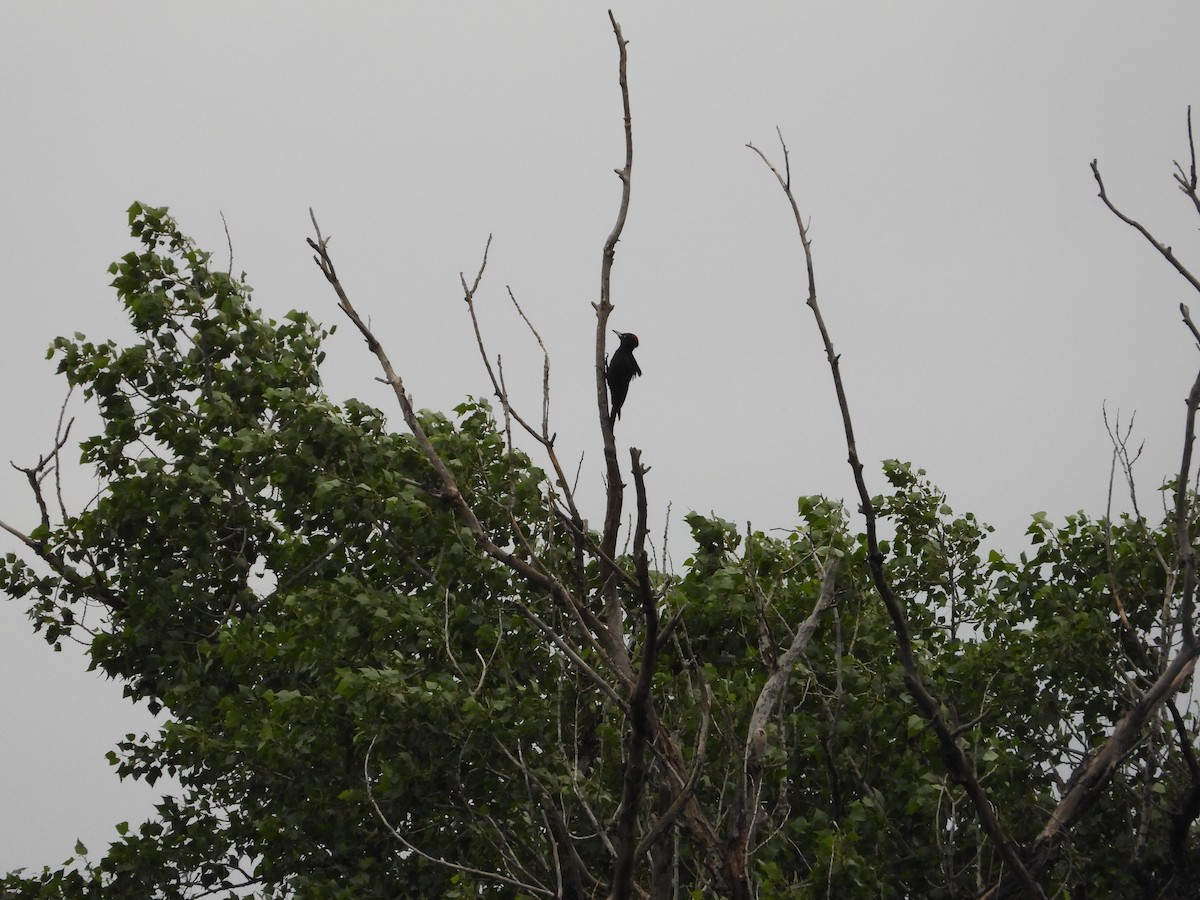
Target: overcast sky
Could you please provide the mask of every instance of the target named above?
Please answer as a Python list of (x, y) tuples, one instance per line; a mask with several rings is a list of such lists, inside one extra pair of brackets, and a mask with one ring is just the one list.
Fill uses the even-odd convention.
[[(1186, 159), (1186, 106), (1200, 102), (1200, 7), (1193, 3), (763, 3), (654, 3), (615, 9), (628, 40), (635, 146), (633, 201), (615, 269), (613, 326), (638, 333), (643, 378), (633, 385), (617, 436), (643, 449), (653, 506), (671, 518), (683, 554), (681, 515), (692, 508), (763, 528), (791, 526), (798, 494), (849, 496), (853, 489), (827, 367), (804, 300), (802, 259), (785, 200), (747, 141), (777, 158), (776, 125), (790, 143), (794, 189), (812, 226), (820, 299), (842, 361), (870, 486), (882, 492), (879, 459), (906, 458), (926, 468), (954, 505), (997, 525), (999, 546), (1016, 553), (1031, 512), (1104, 511), (1110, 453), (1100, 409), (1136, 414), (1146, 506), (1178, 458), (1185, 396), (1199, 361), (1176, 310), (1193, 295), (1147, 244), (1103, 209), (1087, 163), (1098, 156), (1112, 198), (1200, 267), (1195, 214), (1171, 181), (1172, 159)], [(221, 212), (257, 303), (276, 319), (294, 307), (339, 325), (339, 312), (304, 243), (314, 207), (348, 291), (388, 348), (418, 405), (441, 410), (488, 391), (461, 300), (459, 271), (474, 272), (489, 233), (495, 235), (478, 305), (517, 399), (536, 414), (542, 359), (506, 299), (510, 285), (552, 351), (552, 423), (565, 459), (584, 457), (583, 484), (593, 522), (602, 519), (592, 351), (601, 248), (617, 209), (623, 149), (614, 39), (602, 4), (587, 3), (29, 3), (7, 4), (0, 39), (0, 252), (7, 326), (1, 331), (0, 460), (29, 465), (48, 448), (65, 388), (43, 353), (58, 333), (121, 339), (129, 333), (105, 267), (133, 247), (124, 212), (133, 200), (171, 207), (184, 231), (228, 261)], [(62, 862), (78, 837), (101, 852), (115, 822), (146, 817), (153, 792), (115, 781), (103, 756), (123, 734), (154, 725), (120, 700), (120, 687), (86, 672), (80, 652), (53, 654), (31, 633), (20, 602), (1, 602), (0, 869)], [(343, 326), (328, 345), (327, 389), (336, 401), (353, 395), (395, 411), (362, 342)], [(28, 530), (37, 515), (19, 472), (0, 473), (0, 519)], [(96, 485), (71, 471), (70, 497), (85, 503)]]

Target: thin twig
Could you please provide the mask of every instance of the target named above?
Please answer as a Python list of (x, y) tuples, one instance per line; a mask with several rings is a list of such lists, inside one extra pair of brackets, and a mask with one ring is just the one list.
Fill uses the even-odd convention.
[[(1102, 409), (1103, 419), (1113, 447), (1110, 469), (1104, 532), (1107, 571), (1110, 591), (1121, 622), (1127, 633), (1132, 635), (1134, 630), (1127, 616), (1116, 575), (1112, 539), (1112, 502), (1116, 468), (1121, 458), (1121, 448), (1119, 411), (1116, 420), (1116, 434), (1110, 426), (1106, 409)], [(1128, 427), (1132, 431), (1132, 421)]]
[(1188, 140), (1190, 155), (1190, 169), (1186, 176), (1182, 167), (1176, 160), (1175, 164), (1177, 171), (1175, 177), (1181, 189), (1191, 200), (1198, 213), (1200, 213), (1200, 199), (1197, 189), (1200, 185), (1198, 181), (1195, 145), (1193, 134), (1191, 114), (1191, 105), (1187, 109)]
[(61, 517), (60, 521), (65, 522), (68, 517), (62, 492), (61, 462), (60, 451), (65, 445), (69, 437), (70, 430), (74, 422), (73, 416), (66, 424), (65, 429), (63, 424), (67, 407), (74, 389), (73, 385), (68, 391), (61, 406), (56, 426), (54, 447), (52, 451), (55, 486), (55, 491)]
[(1191, 319), (1189, 309), (1186, 304), (1180, 303), (1180, 310), (1184, 323), (1187, 326), (1200, 347), (1200, 331)]
[(573, 489), (568, 483), (555, 449), (555, 436), (549, 434), (549, 383), (550, 361), (544, 343), (508, 288), (509, 295), (521, 316), (535, 336), (544, 354), (543, 379), (543, 419), (541, 429), (536, 428), (519, 413), (511, 402), (501, 371), (498, 375), (492, 366), (485, 345), (474, 302), (487, 262), (492, 236), (488, 236), (481, 263), (471, 286), (467, 284), (464, 274), (460, 272), (460, 279), (479, 351), (495, 395), (499, 399), (506, 422), (506, 430), (511, 447), (508, 419), (512, 418), (532, 437), (544, 447), (554, 471), (556, 482), (560, 485), (573, 521), (577, 525), (582, 525), (582, 519), (576, 506)]
[(232, 278), (232, 274), (234, 263), (234, 258), (232, 241), (229, 227), (223, 211), (218, 211), (221, 217), (226, 238), (229, 255), (229, 263), (227, 273), (228, 277)]
[[(50, 518), (42, 486), (43, 482), (52, 469), (57, 470), (60, 451), (69, 438), (70, 426), (73, 420), (63, 429), (62, 422), (66, 401), (64, 401), (56, 429), (54, 445), (49, 453), (40, 456), (36, 464), (30, 467), (23, 467), (11, 462), (12, 468), (25, 474), (38, 507), (41, 527), (45, 530), (50, 529)], [(56, 481), (61, 509), (61, 487)]]
[(538, 344), (543, 354), (543, 396), (542, 437), (550, 444), (554, 444), (554, 438), (549, 432), (550, 389), (550, 357), (542, 338), (533, 324), (526, 315), (517, 300), (510, 285), (506, 287), (509, 297), (521, 318), (525, 322)]

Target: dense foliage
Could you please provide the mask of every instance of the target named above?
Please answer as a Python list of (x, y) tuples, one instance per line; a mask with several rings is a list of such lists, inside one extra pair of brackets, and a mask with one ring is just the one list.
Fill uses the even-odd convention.
[[(92, 663), (161, 711), (161, 732), (124, 743), (111, 757), (122, 777), (177, 777), (182, 790), (162, 801), (156, 819), (119, 831), (108, 851), (54, 871), (12, 873), (0, 882), (8, 897), (126, 897), (230, 895), (368, 898), (604, 894), (614, 859), (629, 729), (619, 677), (598, 685), (550, 635), (564, 635), (583, 661), (605, 674), (605, 651), (557, 598), (479, 549), (412, 435), (391, 430), (382, 412), (355, 401), (336, 406), (321, 391), (322, 329), (301, 312), (270, 322), (249, 304), (249, 287), (214, 269), (163, 210), (134, 205), (129, 218), (140, 248), (113, 265), (114, 284), (138, 337), (127, 346), (60, 337), (51, 349), (63, 374), (101, 413), (103, 429), (82, 443), (83, 461), (104, 487), (88, 509), (43, 522), (27, 536), (27, 558), (5, 557), (0, 582), (52, 644), (69, 633), (88, 639)], [(638, 821), (650, 844), (635, 873), (651, 896), (697, 896), (722, 889), (695, 822), (711, 822), (719, 843), (743, 808), (753, 810), (749, 879), (760, 896), (963, 898), (986, 889), (1001, 876), (1001, 861), (940, 761), (940, 747), (904, 687), (892, 626), (872, 585), (864, 542), (839, 502), (802, 497), (795, 526), (783, 534), (744, 531), (715, 517), (688, 516), (697, 549), (680, 574), (652, 574), (663, 625), (651, 689), (655, 719), (680, 742), (696, 813), (675, 818), (660, 745)], [(921, 469), (889, 461), (878, 508), (888, 527), (887, 570), (906, 607), (922, 674), (945, 704), (1007, 829), (1021, 845), (1034, 840), (1069, 776), (1149, 682), (1175, 637), (1161, 626), (1174, 586), (1172, 526), (1074, 516), (1057, 528), (1038, 515), (1030, 526), (1031, 551), (1015, 560), (983, 547), (988, 529), (971, 515), (956, 515)], [(1065, 896), (1178, 896), (1190, 888), (1198, 784), (1190, 714), (1163, 709), (1061, 848), (1044, 886)], [(420, 423), (494, 541), (600, 603), (606, 579), (592, 541), (570, 530), (555, 509), (559, 486), (505, 439), (485, 401), (467, 400), (449, 417), (424, 411)], [(745, 778), (750, 713), (837, 559), (836, 594), (771, 714), (761, 772)], [(626, 635), (634, 648), (645, 631), (645, 612), (622, 581)]]

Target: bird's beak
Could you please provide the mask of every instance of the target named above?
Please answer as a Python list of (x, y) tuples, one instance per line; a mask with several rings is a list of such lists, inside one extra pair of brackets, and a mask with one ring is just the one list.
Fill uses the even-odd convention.
[(613, 333), (617, 335), (618, 337), (619, 338), (623, 338), (624, 334), (615, 329), (613, 329)]

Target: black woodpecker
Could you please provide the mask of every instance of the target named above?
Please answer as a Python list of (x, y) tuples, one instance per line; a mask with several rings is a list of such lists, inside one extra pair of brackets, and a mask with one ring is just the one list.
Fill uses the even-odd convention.
[(632, 379), (643, 374), (633, 355), (633, 350), (639, 346), (639, 340), (635, 334), (615, 331), (620, 341), (619, 347), (609, 360), (606, 372), (606, 379), (609, 387), (611, 404), (610, 429), (619, 417)]

